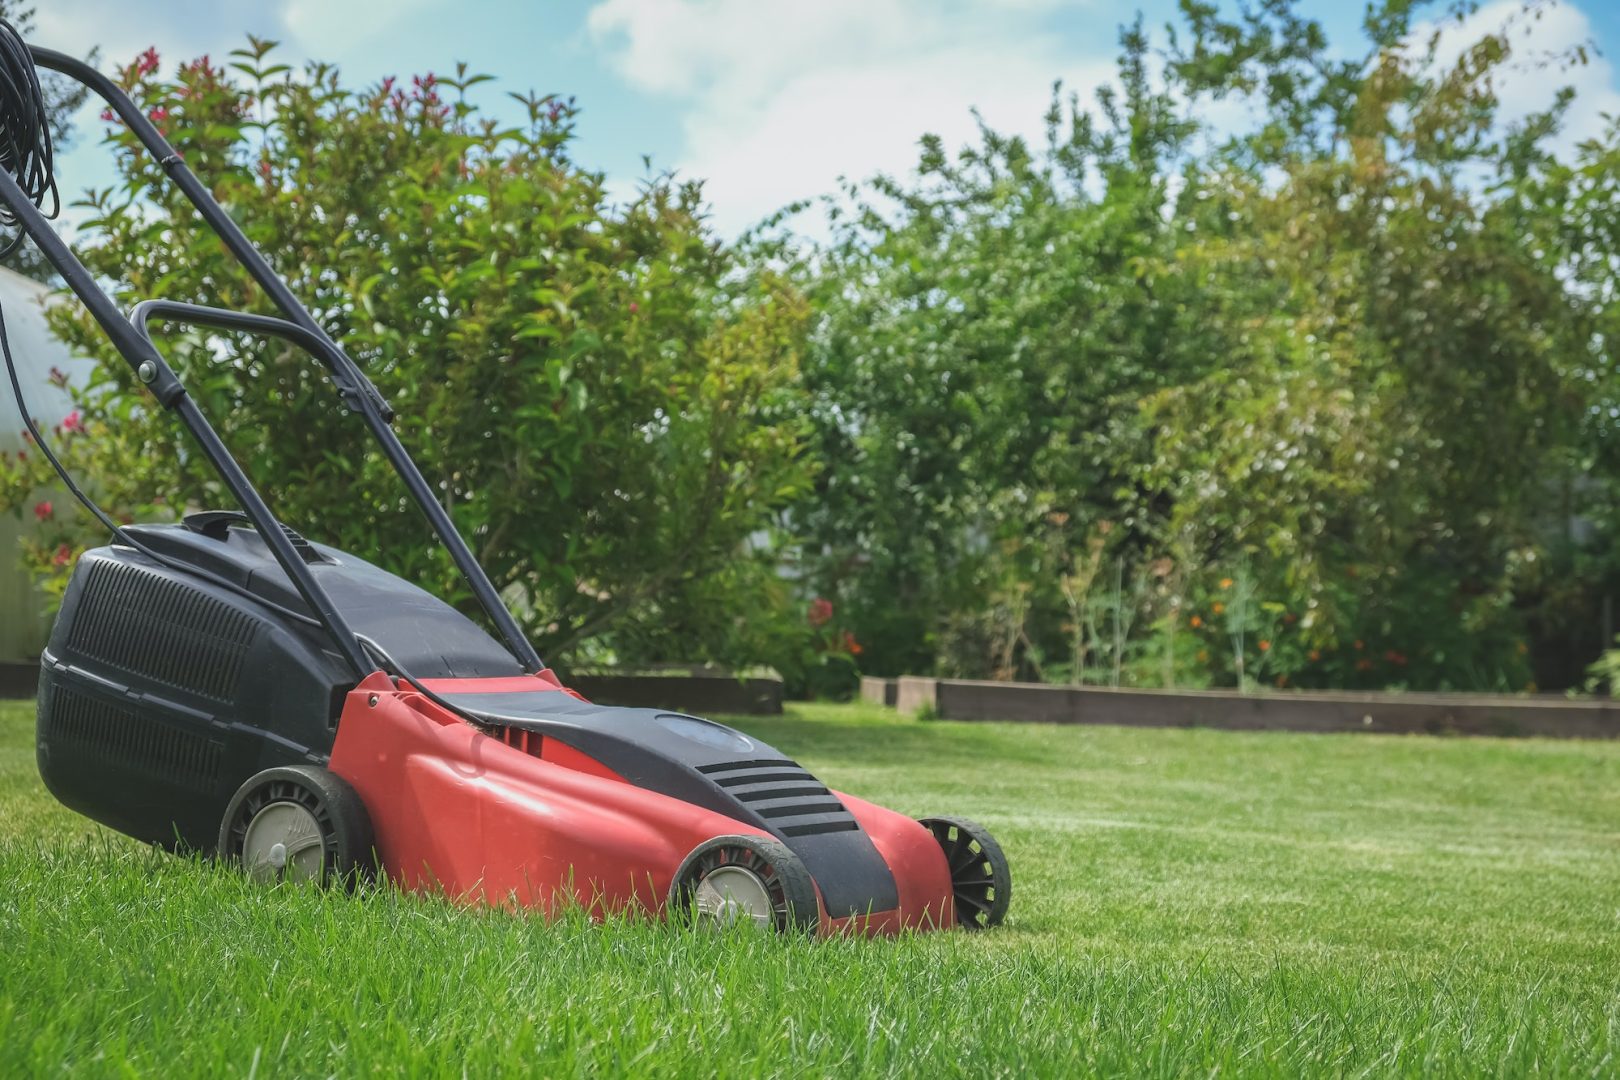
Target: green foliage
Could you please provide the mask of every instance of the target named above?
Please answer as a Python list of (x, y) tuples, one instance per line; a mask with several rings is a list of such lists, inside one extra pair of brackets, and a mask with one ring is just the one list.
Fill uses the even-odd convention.
[[(796, 598), (768, 588), (773, 518), (808, 485), (797, 366), (807, 314), (805, 300), (777, 275), (749, 272), (703, 227), (699, 187), (654, 175), (626, 205), (610, 203), (601, 178), (572, 159), (574, 105), (553, 97), (522, 96), (524, 122), (508, 127), (482, 115), (470, 90), (487, 80), (470, 72), (347, 88), (334, 67), (316, 64), (298, 75), (275, 61), (273, 43), (254, 39), (221, 67), (203, 58), (165, 76), (150, 53), (121, 72), (125, 85), (290, 284), (398, 408), (398, 432), (543, 654), (564, 664), (589, 646), (593, 657), (771, 662), (802, 621)], [(160, 345), (283, 520), (466, 604), (467, 591), (313, 361), (281, 344), (162, 328)], [(125, 304), (156, 296), (263, 312), (272, 310), (126, 129), (113, 123), (105, 139), (123, 177), (119, 187), (88, 193), (79, 255)], [(64, 445), (64, 458), (110, 508), (146, 521), (228, 499), (78, 306), (53, 311), (53, 329), (76, 351), (100, 362), (79, 403), (89, 435)], [(12, 505), (47, 477), (32, 459), (5, 481)], [(42, 552), (35, 566), (60, 574)]]
[[(1589, 146), (1575, 168), (1556, 165), (1543, 148), (1564, 107), (1510, 131), (1497, 124), (1493, 76), (1513, 58), (1506, 32), (1488, 35), (1445, 66), (1434, 39), (1411, 49), (1411, 5), (1390, 2), (1367, 13), (1368, 53), (1349, 57), (1286, 0), (1225, 14), (1188, 0), (1158, 77), (1140, 24), (1122, 32), (1118, 87), (1102, 89), (1095, 115), (1057, 95), (1042, 148), (990, 131), (955, 155), (926, 139), (914, 175), (855, 188), (831, 210), (832, 242), (793, 253), (818, 311), (804, 372), (825, 465), (814, 501), (796, 514), (817, 553), (815, 584), (850, 612), (873, 671), (1177, 685), (1389, 685), (1523, 689), (1533, 682), (1526, 638), (1545, 599), (1547, 563), (1579, 561), (1561, 523), (1582, 510), (1567, 497), (1574, 476), (1612, 443), (1606, 332), (1614, 313), (1612, 221), (1596, 235), (1565, 218), (1568, 202), (1595, 221), (1613, 208), (1615, 150)], [(1245, 101), (1258, 117), (1249, 129), (1217, 132), (1200, 119), (1211, 101)]]
[[(1571, 97), (1513, 127), (1499, 123), (1495, 82), (1508, 65), (1537, 65), (1549, 80), (1587, 56), (1517, 57), (1505, 28), (1442, 61), (1439, 36), (1415, 40), (1417, 4), (1390, 0), (1367, 9), (1360, 44), (1333, 41), (1290, 0), (1238, 8), (1187, 0), (1162, 38), (1125, 26), (1117, 75), (1088, 106), (1057, 88), (1038, 144), (987, 129), (960, 151), (924, 138), (914, 172), (852, 186), (829, 203), (825, 243), (766, 228), (738, 250), (704, 230), (699, 188), (655, 175), (622, 207), (572, 157), (572, 104), (521, 96), (527, 122), (505, 129), (476, 109), (477, 74), (347, 90), (325, 65), (295, 76), (258, 40), (219, 70), (202, 61), (165, 79), (147, 57), (124, 75), (191, 163), (401, 409), (401, 433), (544, 651), (565, 662), (665, 661), (775, 664), (800, 694), (847, 695), (859, 670), (1134, 685), (1527, 689), (1578, 684), (1605, 641), (1603, 597), (1620, 592), (1620, 389), (1610, 343), (1620, 338), (1620, 126), (1560, 159), (1549, 150)], [(220, 335), (173, 334), (167, 344), (203, 405), (276, 496), (283, 517), (464, 601), (454, 570), (422, 534), (306, 359)], [(128, 300), (156, 294), (262, 310), (262, 302), (120, 129), (110, 130), (125, 183), (90, 196), (86, 261)], [(120, 511), (144, 519), (219, 500), (215, 485), (138, 390), (81, 314), (65, 308), (57, 327), (72, 345), (105, 361), (79, 403), (86, 432), (68, 440), (73, 465)], [(47, 576), (86, 539), (60, 509), (30, 561)], [(0, 463), (0, 506), (25, 506), (48, 478), (35, 461)]]

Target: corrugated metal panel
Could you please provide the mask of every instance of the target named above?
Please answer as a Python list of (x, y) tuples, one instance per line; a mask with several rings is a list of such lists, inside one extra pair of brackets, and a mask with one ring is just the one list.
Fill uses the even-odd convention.
[[(46, 426), (53, 425), (72, 408), (68, 393), (50, 383), (50, 370), (56, 366), (77, 382), (88, 375), (89, 362), (72, 360), (65, 346), (48, 335), (41, 304), (51, 293), (47, 287), (0, 267), (0, 302), (4, 307), (8, 335), (24, 393), (37, 419)], [(25, 507), (21, 515), (0, 515), (0, 661), (34, 659), (43, 647), (49, 624), (42, 598), (18, 563), (22, 538), (30, 533), (34, 522)], [(0, 370), (0, 448), (12, 453), (23, 447), (21, 420), (8, 383)]]

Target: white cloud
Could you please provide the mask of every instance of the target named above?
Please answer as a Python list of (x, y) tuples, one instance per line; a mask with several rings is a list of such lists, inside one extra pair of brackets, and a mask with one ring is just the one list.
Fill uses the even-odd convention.
[(286, 0), (282, 20), (288, 34), (308, 50), (326, 57), (382, 36), (403, 20), (413, 17), (431, 5), (431, 0), (343, 0), (337, 4), (330, 0)]
[(1113, 34), (1101, 38), (1096, 56), (1076, 56), (1041, 16), (1061, 6), (1054, 0), (996, 0), (990, 4), (950, 0), (823, 0), (811, 4), (779, 0), (603, 0), (588, 14), (588, 31), (626, 80), (644, 90), (682, 99), (685, 149), (676, 166), (686, 175), (704, 178), (720, 230), (734, 233), (792, 200), (833, 191), (839, 178), (863, 179), (877, 172), (901, 173), (915, 163), (920, 136), (939, 133), (952, 148), (974, 139), (974, 108), (996, 129), (1038, 138), (1054, 79), (1086, 91), (1112, 75)]
[[(1432, 34), (1440, 32), (1435, 62), (1448, 66), (1455, 63), (1464, 49), (1488, 34), (1505, 30), (1512, 50), (1510, 61), (1495, 75), (1495, 86), (1500, 103), (1499, 120), (1509, 124), (1550, 108), (1562, 87), (1572, 88), (1576, 95), (1566, 115), (1563, 129), (1550, 144), (1554, 150), (1567, 155), (1580, 141), (1600, 135), (1606, 126), (1604, 115), (1620, 115), (1620, 94), (1612, 65), (1591, 47), (1595, 34), (1588, 16), (1573, 3), (1556, 3), (1526, 12), (1520, 0), (1498, 0), (1459, 20), (1454, 18), (1420, 24), (1413, 32), (1413, 43), (1425, 45)], [(1571, 67), (1563, 66), (1573, 49), (1587, 46), (1588, 63)]]

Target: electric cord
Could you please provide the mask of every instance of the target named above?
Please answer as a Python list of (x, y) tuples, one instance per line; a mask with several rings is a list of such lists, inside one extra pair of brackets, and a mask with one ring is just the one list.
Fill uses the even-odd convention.
[[(43, 94), (31, 53), (14, 26), (0, 18), (0, 167), (13, 176), (26, 197), (50, 219), (60, 214), (61, 201), (54, 173), (54, 152)], [(24, 236), (20, 229), (0, 249), (0, 258), (8, 257), (20, 244)], [(0, 225), (15, 228), (20, 223), (9, 208), (0, 205)], [(48, 199), (51, 209), (44, 209)]]
[(386, 669), (392, 669), (396, 675), (434, 704), (478, 729), (485, 730), (490, 726), (488, 722), (455, 705), (428, 688), (413, 676), (374, 639), (357, 632), (355, 636), (364, 649)]

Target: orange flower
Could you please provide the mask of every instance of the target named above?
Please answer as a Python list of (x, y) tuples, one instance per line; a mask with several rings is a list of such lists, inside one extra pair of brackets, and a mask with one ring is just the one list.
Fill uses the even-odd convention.
[(1203, 625), (1203, 621), (1200, 616), (1195, 614), (1189, 620), (1190, 626), (1196, 629)]
[(1275, 683), (1280, 689), (1288, 685), (1288, 676), (1284, 674), (1277, 676)]
[(1319, 661), (1321, 657), (1320, 650), (1316, 649), (1311, 649), (1308, 654), (1308, 659), (1313, 662)]
[(1268, 640), (1263, 639), (1258, 642), (1258, 647), (1261, 652), (1269, 651), (1271, 644)]
[(1357, 661), (1356, 668), (1359, 671), (1368, 671), (1372, 669), (1373, 665), (1372, 660), (1364, 658)]
[(1213, 614), (1220, 615), (1224, 613), (1224, 604), (1217, 602), (1212, 605)]
[(1233, 583), (1233, 579), (1229, 577), (1221, 579), (1220, 584), (1221, 590), (1229, 589)]
[(1209, 659), (1209, 655), (1208, 650), (1200, 649), (1196, 655), (1197, 660), (1200, 662), (1207, 662)]
[(1354, 647), (1357, 651), (1364, 649), (1364, 642), (1360, 639), (1354, 640)]

